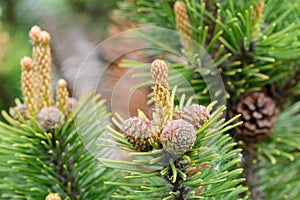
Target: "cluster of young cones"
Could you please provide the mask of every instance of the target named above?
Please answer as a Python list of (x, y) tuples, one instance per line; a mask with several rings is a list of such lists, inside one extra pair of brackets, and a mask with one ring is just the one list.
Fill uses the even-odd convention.
[(50, 35), (48, 32), (42, 30), (37, 26), (33, 26), (29, 33), (30, 38), (33, 46), (32, 51), (32, 58), (28, 57), (23, 57), (20, 62), (22, 70), (21, 77), (21, 87), (24, 103), (17, 106), (10, 110), (10, 114), (15, 120), (22, 121), (21, 118), (29, 122), (31, 118), (37, 120), (43, 131), (53, 131), (55, 128), (63, 126), (66, 117), (70, 112), (75, 101), (73, 98), (69, 98), (66, 81), (62, 79), (58, 80), (56, 91), (56, 97), (55, 101), (51, 81), (51, 62)]
[(153, 113), (153, 120), (148, 119), (145, 117), (135, 117), (127, 119), (122, 126), (122, 132), (126, 139), (135, 147), (137, 151), (149, 151), (154, 147), (159, 148), (162, 146), (164, 150), (172, 155), (177, 159), (187, 151), (192, 148), (196, 139), (196, 130), (200, 128), (210, 117), (208, 110), (203, 106), (195, 104), (178, 109), (174, 111), (171, 102), (171, 96), (169, 91), (168, 76), (168, 65), (162, 60), (156, 60), (151, 64), (151, 69), (153, 85), (153, 98), (155, 105), (155, 109)]

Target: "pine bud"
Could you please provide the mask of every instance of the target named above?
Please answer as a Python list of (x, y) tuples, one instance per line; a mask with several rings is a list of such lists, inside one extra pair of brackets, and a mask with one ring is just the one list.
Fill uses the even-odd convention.
[(36, 113), (36, 105), (35, 100), (34, 83), (33, 74), (32, 63), (32, 59), (28, 57), (25, 57), (21, 59), (20, 64), (22, 68), (21, 79), (22, 90), (23, 98), (26, 107), (27, 115), (28, 116), (37, 114)]
[(172, 120), (167, 123), (163, 128), (162, 132), (160, 136), (160, 139), (164, 149), (175, 157), (179, 157), (187, 151), (192, 148), (196, 139), (196, 135), (195, 130), (193, 125), (181, 119), (177, 119), (179, 120)]
[(173, 115), (173, 119), (182, 119), (190, 123), (195, 126), (196, 129), (199, 129), (203, 124), (209, 120), (210, 116), (210, 114), (206, 107), (201, 105), (193, 104), (194, 105), (184, 107), (180, 110), (174, 112)]
[(50, 35), (47, 31), (43, 31), (37, 26), (33, 26), (35, 27), (32, 27), (29, 34), (33, 43), (33, 47), (32, 51), (34, 63), (35, 70), (36, 82), (35, 87), (36, 85), (37, 95), (38, 109), (40, 109), (44, 107), (52, 106), (53, 104), (53, 93), (51, 83), (51, 52), (49, 44), (50, 40)]
[(33, 26), (29, 32), (29, 36), (31, 39), (33, 43), (34, 43), (38, 42), (40, 33), (41, 31), (40, 27), (39, 27), (35, 25), (36, 26)]
[(166, 63), (162, 60), (156, 60), (152, 62), (151, 68), (153, 87), (152, 87), (154, 95), (153, 94), (153, 99), (155, 103), (155, 107), (154, 122), (158, 127), (162, 128), (163, 124), (167, 123), (169, 121), (171, 113), (170, 114), (171, 108), (170, 95), (168, 81), (168, 67)]
[(51, 106), (52, 107), (45, 107), (38, 113), (37, 120), (43, 131), (53, 131), (57, 126), (60, 128), (62, 127), (65, 121), (65, 117), (64, 116), (60, 111), (60, 110), (55, 107)]
[(38, 34), (38, 39), (39, 43), (40, 43), (44, 45), (48, 45), (50, 41), (51, 38), (49, 33), (46, 31), (40, 31), (39, 36)]
[(67, 88), (67, 82), (63, 79), (59, 79), (57, 83), (56, 98), (56, 106), (62, 113), (66, 115), (68, 112), (68, 107), (67, 103), (69, 94)]
[(50, 193), (50, 195), (49, 193), (45, 199), (46, 200), (61, 200), (60, 196), (56, 193)]
[(254, 6), (252, 15), (253, 27), (252, 34), (252, 38), (253, 40), (257, 39), (257, 38), (261, 32), (261, 18), (262, 20), (265, 4), (264, 2), (253, 2), (257, 4), (255, 5)]
[[(184, 2), (180, 1), (176, 1), (176, 2), (174, 5), (174, 10), (176, 25), (177, 30), (182, 34), (183, 34), (189, 37), (192, 37), (192, 32), (190, 28), (188, 27), (189, 21), (189, 17), (187, 13), (186, 7)], [(189, 41), (186, 37), (182, 36), (181, 39), (182, 46), (183, 46), (185, 50), (188, 50), (190, 46), (190, 39)]]
[(168, 80), (168, 67), (166, 63), (162, 60), (157, 59), (152, 62), (151, 67), (152, 81), (154, 85), (160, 85), (168, 89), (169, 89)]
[(132, 117), (134, 118), (130, 118), (125, 121), (122, 127), (122, 132), (125, 137), (129, 143), (130, 142), (138, 151), (148, 151), (152, 149), (152, 147), (149, 142), (150, 134), (150, 120), (148, 119), (137, 117)]

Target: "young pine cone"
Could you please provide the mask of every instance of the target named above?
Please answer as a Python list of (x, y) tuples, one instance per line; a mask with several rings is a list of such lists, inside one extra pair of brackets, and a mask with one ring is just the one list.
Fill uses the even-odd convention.
[(173, 119), (182, 119), (186, 121), (195, 126), (196, 129), (199, 129), (203, 124), (209, 120), (210, 116), (210, 114), (206, 107), (201, 105), (193, 104), (194, 105), (183, 107), (182, 109), (178, 110), (173, 113)]
[(125, 137), (129, 143), (130, 142), (138, 151), (144, 152), (149, 151), (153, 148), (152, 147), (149, 142), (150, 134), (150, 127), (151, 121), (148, 119), (137, 117), (132, 117), (134, 118), (130, 118), (125, 121), (122, 127), (122, 132)]
[(65, 121), (64, 116), (60, 111), (60, 110), (55, 107), (51, 106), (52, 107), (45, 107), (38, 113), (37, 120), (43, 131), (52, 131), (57, 127), (55, 126), (62, 127)]
[(18, 116), (16, 111), (18, 111), (22, 117), (26, 120), (28, 119), (27, 114), (27, 112), (25, 104), (20, 104), (10, 109), (9, 113), (14, 120), (20, 121), (19, 117)]
[(277, 111), (276, 106), (273, 100), (264, 93), (262, 92), (252, 92), (241, 96), (236, 105), (233, 109), (233, 115), (241, 114), (240, 120), (244, 122), (242, 125), (236, 128), (237, 137), (242, 140), (246, 142), (254, 142), (263, 140), (271, 131), (275, 124), (277, 116)]
[(163, 127), (162, 132), (160, 136), (160, 140), (165, 150), (170, 153), (175, 157), (179, 157), (187, 151), (193, 146), (196, 139), (196, 135), (195, 130), (193, 125), (181, 119), (177, 119), (179, 120), (172, 120), (170, 121)]

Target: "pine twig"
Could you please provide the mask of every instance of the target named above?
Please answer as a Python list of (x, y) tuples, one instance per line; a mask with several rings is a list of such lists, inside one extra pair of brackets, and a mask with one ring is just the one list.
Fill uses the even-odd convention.
[(244, 171), (244, 175), (246, 178), (246, 180), (244, 184), (247, 186), (249, 191), (251, 195), (251, 199), (254, 200), (262, 200), (264, 199), (262, 193), (262, 192), (257, 186), (258, 183), (260, 179), (260, 175), (258, 173), (257, 166), (258, 166), (255, 159), (256, 159), (256, 153), (255, 149), (254, 144), (246, 144), (251, 146), (244, 147), (244, 151), (243, 153), (244, 159), (242, 163)]

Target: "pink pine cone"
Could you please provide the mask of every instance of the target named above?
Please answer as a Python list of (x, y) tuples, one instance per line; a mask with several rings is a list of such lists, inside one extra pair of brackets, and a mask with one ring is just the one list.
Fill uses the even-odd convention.
[(152, 148), (148, 140), (150, 137), (150, 131), (151, 121), (148, 119), (137, 117), (127, 119), (123, 124), (122, 127), (122, 132), (125, 137), (129, 143), (131, 143), (138, 151), (142, 151), (143, 152), (151, 150)]
[(182, 119), (190, 123), (195, 126), (196, 129), (199, 129), (203, 124), (209, 120), (210, 116), (210, 114), (206, 107), (201, 105), (195, 104), (190, 105), (192, 106), (188, 106), (181, 108), (183, 109), (178, 110), (173, 113), (173, 119)]
[(196, 135), (195, 130), (193, 125), (181, 119), (177, 119), (179, 120), (172, 120), (167, 123), (163, 128), (162, 132), (160, 136), (160, 139), (164, 149), (176, 157), (178, 157), (185, 153), (187, 151), (192, 148), (196, 139)]
[(25, 104), (20, 104), (16, 106), (11, 109), (10, 110), (9, 112), (12, 118), (19, 121), (20, 120), (17, 114), (17, 110), (19, 112), (22, 117), (26, 120), (28, 117), (27, 118), (27, 113)]
[(52, 131), (54, 130), (56, 126), (61, 127), (62, 127), (65, 121), (65, 117), (64, 116), (60, 111), (60, 110), (55, 107), (51, 106), (52, 107), (45, 107), (39, 112), (37, 116), (37, 120), (43, 131)]

